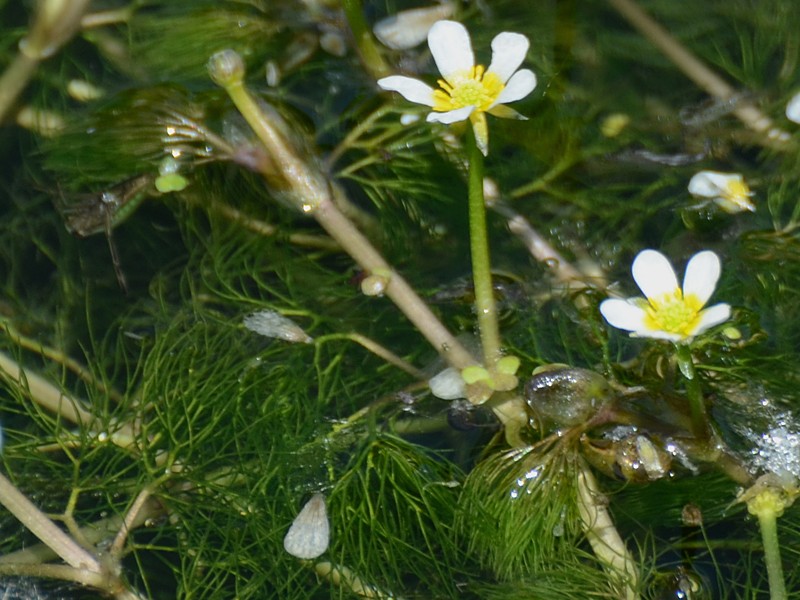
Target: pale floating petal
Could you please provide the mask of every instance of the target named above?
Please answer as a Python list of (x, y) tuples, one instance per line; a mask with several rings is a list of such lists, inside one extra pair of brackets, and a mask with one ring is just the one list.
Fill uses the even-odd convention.
[(721, 266), (719, 258), (713, 251), (703, 251), (694, 255), (687, 264), (683, 284), (683, 296), (696, 295), (703, 305), (709, 300), (715, 289), (721, 273)]
[(644, 310), (634, 302), (620, 299), (606, 299), (600, 305), (600, 311), (609, 324), (616, 328), (628, 331), (638, 332), (644, 330), (644, 322), (646, 314)]
[(509, 79), (506, 85), (495, 100), (492, 106), (503, 104), (516, 101), (526, 97), (534, 90), (537, 84), (537, 79), (534, 73), (529, 70), (525, 69), (517, 72)]
[(286, 552), (297, 558), (308, 560), (317, 558), (327, 550), (330, 537), (330, 528), (326, 508), (324, 496), (318, 492), (308, 501), (294, 520), (284, 539), (284, 548)]
[(787, 104), (786, 109), (786, 115), (788, 119), (796, 123), (800, 123), (800, 93), (796, 93), (790, 100)]
[(377, 84), (383, 89), (389, 91), (394, 91), (400, 93), (405, 99), (415, 103), (422, 104), (430, 107), (434, 106), (434, 90), (426, 84), (416, 79), (404, 76), (390, 76), (378, 80)]
[(450, 124), (468, 119), (475, 109), (475, 106), (467, 106), (455, 110), (443, 112), (432, 112), (427, 115), (426, 120), (429, 122), (437, 122), (445, 124)]
[(500, 78), (503, 83), (507, 82), (523, 62), (526, 56), (529, 46), (529, 42), (527, 37), (518, 33), (504, 32), (496, 35), (491, 44), (492, 52), (492, 60), (487, 71), (494, 73)]
[(397, 50), (407, 50), (420, 44), (425, 40), (430, 29), (436, 21), (452, 16), (455, 10), (455, 5), (451, 1), (431, 6), (401, 11), (394, 15), (381, 20), (373, 26), (373, 32), (379, 41), (388, 47)]
[(699, 321), (696, 329), (692, 334), (697, 335), (705, 331), (730, 319), (731, 313), (731, 308), (728, 304), (720, 303), (703, 310), (699, 314)]
[(465, 386), (465, 382), (460, 372), (453, 367), (449, 367), (440, 372), (429, 380), (428, 384), (433, 395), (438, 398), (446, 400), (452, 400), (462, 398), (466, 398)]
[(266, 337), (279, 339), (290, 342), (309, 343), (313, 343), (313, 338), (308, 335), (301, 327), (288, 318), (275, 311), (269, 310), (262, 310), (246, 315), (243, 319), (243, 325), (250, 331), (257, 333)]
[(632, 266), (633, 277), (638, 286), (648, 299), (658, 299), (667, 294), (673, 294), (678, 287), (677, 277), (668, 259), (662, 254), (654, 250), (644, 250), (637, 255)]
[(715, 198), (725, 191), (731, 180), (741, 179), (741, 175), (717, 172), (713, 171), (700, 171), (691, 178), (688, 186), (688, 190), (692, 195), (708, 198)]
[(474, 65), (474, 58), (469, 33), (463, 25), (455, 21), (443, 20), (435, 23), (431, 28), (428, 34), (428, 43), (437, 67), (444, 79), (450, 82), (450, 76), (454, 74), (463, 73), (471, 69)]

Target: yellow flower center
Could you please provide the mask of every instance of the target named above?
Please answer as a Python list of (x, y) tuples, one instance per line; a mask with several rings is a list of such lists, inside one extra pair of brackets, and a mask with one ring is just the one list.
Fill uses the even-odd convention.
[(679, 335), (685, 338), (692, 336), (697, 329), (699, 320), (699, 314), (703, 304), (695, 294), (684, 296), (680, 288), (676, 288), (673, 293), (664, 294), (660, 299), (651, 298), (644, 307), (646, 315), (644, 324), (649, 330), (662, 331)]
[(747, 202), (749, 203), (748, 199), (750, 195), (750, 189), (744, 181), (738, 180), (732, 180), (727, 183), (723, 192), (723, 197), (737, 203)]
[(453, 74), (449, 78), (449, 82), (442, 79), (438, 81), (440, 88), (434, 91), (434, 103), (433, 110), (437, 112), (445, 112), (469, 106), (475, 106), (478, 112), (486, 111), (495, 101), (505, 86), (496, 74), (491, 72), (485, 73), (485, 68), (481, 65), (476, 65), (466, 72)]

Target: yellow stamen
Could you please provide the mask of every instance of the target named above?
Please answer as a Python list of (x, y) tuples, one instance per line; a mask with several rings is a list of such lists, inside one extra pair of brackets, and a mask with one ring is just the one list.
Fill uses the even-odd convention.
[(433, 110), (437, 112), (446, 112), (468, 106), (475, 106), (477, 112), (486, 111), (495, 101), (505, 86), (496, 74), (490, 72), (485, 74), (485, 67), (477, 65), (467, 71), (450, 75), (448, 81), (440, 80), (438, 82), (440, 89), (434, 91), (434, 103)]
[(661, 298), (649, 298), (646, 306), (644, 306), (646, 314), (644, 322), (647, 329), (667, 332), (679, 335), (683, 337), (691, 337), (697, 329), (700, 318), (699, 314), (703, 304), (695, 294), (684, 296), (680, 288), (676, 288), (673, 293), (664, 294)]

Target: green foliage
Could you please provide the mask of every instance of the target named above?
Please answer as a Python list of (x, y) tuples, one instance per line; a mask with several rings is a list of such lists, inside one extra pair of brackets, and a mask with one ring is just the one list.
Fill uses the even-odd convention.
[[(230, 102), (205, 73), (210, 54), (231, 47), (245, 58), (248, 86), (268, 117), (280, 114), (300, 159), (329, 181), (342, 207), (455, 333), (469, 338), (475, 331), (466, 212), (467, 168), (462, 129), (425, 122), (425, 109), (379, 92), (336, 3), (279, 1), (172, 2), (134, 2), (110, 24), (88, 28), (40, 66), (18, 104), (58, 111), (66, 126), (48, 138), (17, 127), (10, 111), (0, 132), (0, 350), (95, 417), (81, 425), (42, 406), (16, 378), (0, 371), (3, 473), (45, 513), (79, 527), (124, 517), (143, 490), (152, 501), (126, 543), (122, 570), (132, 586), (151, 598), (355, 598), (360, 588), (375, 597), (509, 599), (619, 598), (615, 575), (594, 554), (579, 516), (578, 475), (587, 445), (615, 451), (624, 437), (637, 432), (672, 450), (670, 472), (658, 481), (622, 481), (616, 453), (599, 479), (611, 514), (637, 566), (641, 598), (662, 600), (695, 576), (702, 585), (699, 598), (751, 598), (768, 592), (758, 525), (734, 499), (761, 472), (752, 465), (762, 433), (780, 425), (797, 436), (800, 329), (800, 129), (782, 114), (798, 84), (799, 8), (786, 0), (740, 0), (699, 3), (641, 0), (640, 5), (738, 90), (734, 99), (711, 100), (606, 3), (491, 1), (457, 8), (481, 61), (488, 62), (489, 43), (499, 31), (522, 31), (532, 42), (524, 64), (539, 76), (537, 91), (515, 105), (528, 121), (490, 119), (491, 151), (485, 166), (502, 202), (514, 207), (569, 263), (590, 274), (588, 288), (568, 288), (528, 252), (500, 213), (488, 213), (504, 349), (520, 358), (522, 387), (534, 368), (556, 362), (592, 370), (609, 379), (614, 398), (589, 421), (544, 438), (530, 415), (520, 438), (530, 445), (509, 448), (496, 419), (459, 415), (460, 406), (430, 396), (425, 384), (347, 339), (353, 333), (367, 336), (431, 376), (442, 370), (433, 349), (387, 298), (365, 297), (358, 288), (364, 273), (312, 219), (282, 202), (288, 183)], [(722, 276), (712, 302), (729, 302), (736, 333), (719, 328), (692, 344), (697, 379), (717, 433), (706, 440), (689, 431), (688, 387), (669, 343), (632, 338), (608, 328), (597, 308), (608, 295), (635, 295), (630, 259), (647, 247), (662, 249), (679, 268), (700, 249), (713, 249), (722, 258)], [(330, 548), (320, 559), (302, 562), (285, 552), (281, 540), (305, 501), (317, 491), (325, 495), (332, 532)], [(701, 168), (743, 173), (754, 192), (755, 213), (730, 215), (689, 196), (686, 182)], [(298, 323), (315, 341), (293, 344), (247, 331), (241, 319), (255, 310), (272, 310)], [(794, 596), (800, 588), (800, 509), (790, 506), (778, 522), (787, 587)], [(11, 64), (30, 16), (24, 7), (0, 1), (0, 68)], [(787, 143), (765, 142), (738, 121), (733, 110), (751, 100), (787, 134)], [(435, 83), (435, 68), (425, 48), (381, 52), (392, 69)], [(10, 513), (2, 511), (0, 550), (9, 555), (39, 543)], [(160, 195), (151, 184), (170, 156), (189, 183), (185, 190)], [(67, 93), (67, 82), (80, 76), (106, 91), (104, 96), (81, 104)], [(364, 4), (367, 20), (419, 5), (400, 1)], [(127, 208), (109, 203), (131, 180), (145, 183)], [(604, 126), (606, 117), (623, 114), (630, 121), (612, 136)], [(70, 219), (91, 209), (93, 225), (82, 233)], [(105, 551), (120, 528), (118, 524), (92, 544)], [(129, 282), (126, 294), (117, 285), (115, 265)], [(687, 521), (689, 509), (700, 510), (702, 524)], [(8, 585), (0, 556), (0, 592)], [(119, 3), (92, 4), (92, 10), (120, 7)]]

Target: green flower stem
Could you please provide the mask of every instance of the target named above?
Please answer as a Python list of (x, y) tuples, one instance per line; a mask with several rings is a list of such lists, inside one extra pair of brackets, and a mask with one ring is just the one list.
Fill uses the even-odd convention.
[(684, 375), (686, 382), (687, 395), (689, 401), (692, 427), (694, 435), (700, 439), (705, 439), (709, 437), (710, 431), (710, 426), (702, 392), (692, 358), (690, 347), (684, 344), (676, 344), (677, 358), (680, 371)]
[(777, 531), (777, 516), (775, 512), (766, 512), (758, 515), (758, 520), (762, 536), (762, 540), (765, 554), (765, 562), (767, 567), (770, 596), (770, 600), (786, 600), (787, 596), (785, 585), (780, 553), (780, 548)]
[(368, 273), (388, 273), (387, 282), (384, 292), (417, 328), (448, 363), (459, 370), (475, 364), (475, 360), (462, 344), (452, 335), (401, 275), (395, 272), (371, 243), (333, 202), (334, 187), (329, 180), (303, 160), (281, 132), (280, 126), (276, 126), (277, 114), (271, 119), (250, 94), (244, 84), (244, 65), (240, 57), (230, 49), (213, 55), (209, 63), (209, 72), (213, 80), (224, 89), (263, 145), (292, 193), (287, 197), (299, 210), (313, 217), (341, 247)]
[(469, 171), (469, 224), (473, 278), (476, 310), (485, 368), (494, 374), (497, 361), (501, 358), (500, 345), (500, 338), (492, 279), (489, 247), (486, 223), (486, 212), (483, 188), (484, 172), (484, 158), (471, 131), (468, 135)]
[(357, 46), (359, 56), (373, 78), (377, 79), (389, 75), (391, 70), (384, 60), (364, 16), (361, 0), (342, 0), (342, 5), (344, 12)]
[(787, 596), (781, 560), (777, 528), (777, 518), (782, 515), (786, 507), (792, 504), (793, 498), (787, 495), (784, 489), (771, 485), (765, 481), (766, 476), (760, 479), (751, 490), (745, 492), (748, 511), (757, 517), (762, 535), (762, 540), (765, 556), (771, 600), (786, 600)]

